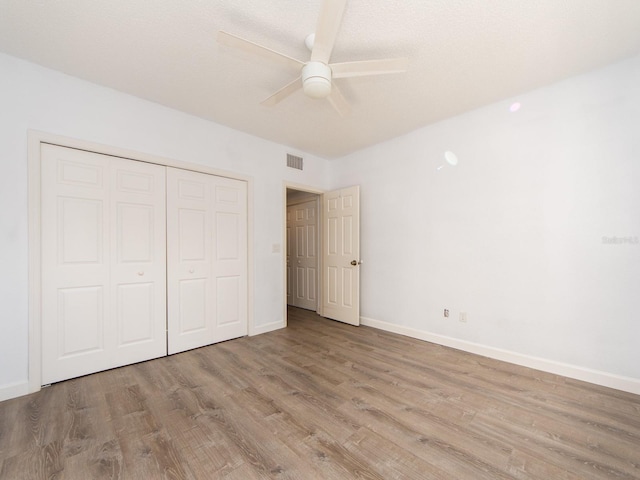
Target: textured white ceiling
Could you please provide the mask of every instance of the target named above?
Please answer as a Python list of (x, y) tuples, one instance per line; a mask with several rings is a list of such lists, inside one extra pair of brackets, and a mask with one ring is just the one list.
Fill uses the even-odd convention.
[(513, 96), (556, 81), (640, 53), (640, 0), (397, 0), (381, 1), (349, 0), (331, 59), (335, 62), (404, 56), (409, 58), (409, 71), (405, 74), (335, 80), (353, 109), (351, 115), (342, 119), (325, 100), (311, 100), (299, 92), (272, 108), (258, 103), (299, 74), (280, 64), (217, 44), (216, 33), (221, 29), (306, 61), (309, 57), (303, 38), (314, 30), (321, 0), (0, 0), (0, 51), (262, 137), (327, 158), (334, 158), (474, 108)]

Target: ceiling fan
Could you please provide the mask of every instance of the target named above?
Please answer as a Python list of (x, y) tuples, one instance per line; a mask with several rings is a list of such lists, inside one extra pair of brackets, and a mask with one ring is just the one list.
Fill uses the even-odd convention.
[(263, 101), (262, 105), (273, 106), (301, 88), (306, 95), (312, 98), (326, 98), (341, 116), (349, 115), (350, 106), (332, 79), (406, 72), (408, 59), (404, 58), (358, 61), (339, 63), (329, 63), (330, 58), (346, 4), (347, 0), (324, 0), (322, 5), (315, 32), (306, 37), (305, 43), (311, 52), (310, 61), (304, 62), (250, 41), (223, 31), (218, 32), (218, 41), (222, 44), (279, 61), (300, 71), (300, 75), (294, 80)]

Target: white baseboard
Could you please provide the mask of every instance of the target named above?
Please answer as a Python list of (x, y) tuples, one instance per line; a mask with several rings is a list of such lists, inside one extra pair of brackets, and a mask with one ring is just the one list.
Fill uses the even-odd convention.
[(255, 326), (249, 334), (249, 336), (253, 336), (261, 334), (266, 333), (286, 327), (285, 321), (276, 321), (278, 322), (273, 322), (265, 325)]
[(29, 394), (29, 385), (27, 381), (19, 382), (6, 385), (0, 387), (0, 401), (2, 401), (14, 398), (25, 395)]
[(382, 330), (437, 344), (526, 367), (579, 380), (635, 394), (640, 394), (640, 380), (632, 378), (563, 363), (542, 358), (525, 355), (515, 352), (501, 349), (415, 329), (369, 318), (361, 317), (360, 320), (362, 325), (373, 327)]

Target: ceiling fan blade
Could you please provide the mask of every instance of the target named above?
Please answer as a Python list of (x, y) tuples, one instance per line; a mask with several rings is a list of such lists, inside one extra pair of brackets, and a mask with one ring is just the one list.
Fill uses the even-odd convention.
[(276, 51), (229, 33), (223, 31), (219, 31), (217, 36), (218, 42), (224, 45), (235, 48), (270, 59), (277, 61), (298, 69), (304, 66), (304, 62), (298, 60)]
[(271, 106), (275, 105), (302, 87), (302, 82), (301, 77), (297, 77), (297, 78), (282, 88), (266, 99), (261, 102), (261, 104), (267, 106)]
[(351, 108), (342, 94), (336, 84), (332, 82), (331, 92), (327, 98), (335, 110), (343, 117), (347, 116), (351, 113)]
[(329, 64), (332, 71), (332, 78), (342, 78), (363, 76), (396, 73), (401, 73), (407, 71), (408, 62), (408, 58), (397, 58), (393, 59), (386, 59), (376, 60), (358, 61)]
[(324, 0), (322, 6), (316, 27), (314, 44), (311, 55), (311, 61), (316, 61), (328, 64), (338, 32), (346, 4), (346, 0)]

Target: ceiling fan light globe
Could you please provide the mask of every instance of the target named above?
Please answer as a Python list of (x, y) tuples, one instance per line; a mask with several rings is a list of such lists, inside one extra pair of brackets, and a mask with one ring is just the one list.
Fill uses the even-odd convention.
[(302, 76), (303, 90), (306, 95), (312, 98), (326, 98), (331, 92), (331, 70), (327, 65), (320, 62), (309, 62), (302, 68)]
[(318, 99), (322, 98), (326, 98), (331, 92), (331, 82), (323, 78), (313, 77), (306, 80), (303, 85), (303, 90), (306, 95), (312, 98)]

